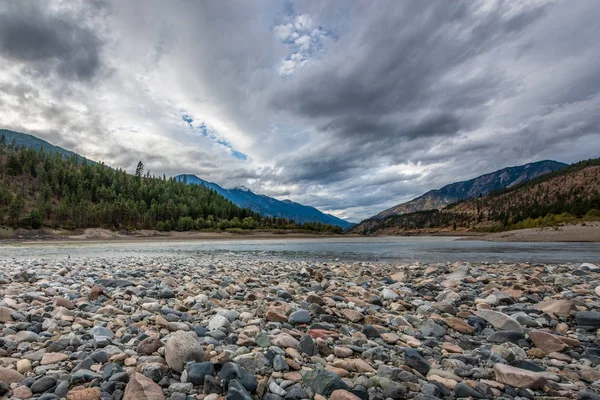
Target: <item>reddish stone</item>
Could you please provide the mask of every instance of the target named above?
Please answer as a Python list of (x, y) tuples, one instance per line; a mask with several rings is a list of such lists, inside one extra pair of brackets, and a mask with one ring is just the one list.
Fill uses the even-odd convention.
[(307, 334), (312, 337), (311, 338), (315, 339), (320, 338), (337, 337), (338, 335), (336, 332), (323, 329), (311, 329), (307, 331)]

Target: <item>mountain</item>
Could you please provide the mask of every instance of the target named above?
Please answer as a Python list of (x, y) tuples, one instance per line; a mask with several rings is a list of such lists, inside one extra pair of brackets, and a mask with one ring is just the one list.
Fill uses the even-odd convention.
[(195, 175), (189, 174), (181, 174), (174, 178), (179, 181), (184, 181), (189, 184), (203, 185), (214, 190), (221, 195), (236, 205), (242, 208), (248, 208), (265, 216), (267, 216), (290, 219), (300, 224), (307, 222), (315, 222), (338, 226), (344, 229), (350, 228), (353, 224), (349, 222), (328, 214), (324, 213), (313, 207), (307, 206), (287, 200), (282, 201), (263, 195), (259, 195), (254, 193), (245, 187), (241, 187), (232, 189), (225, 189), (215, 183), (203, 180)]
[(568, 164), (555, 161), (546, 160), (518, 166), (509, 167), (465, 181), (448, 184), (440, 189), (432, 190), (408, 202), (403, 203), (381, 212), (372, 218), (381, 219), (391, 216), (433, 209), (440, 209), (447, 205), (454, 203), (458, 201), (481, 196), (486, 196), (491, 192), (531, 180), (564, 167)]
[(236, 232), (258, 229), (279, 230), (295, 230), (342, 233), (340, 227), (321, 224), (299, 226), (284, 218), (275, 221), (247, 208), (240, 208), (213, 190), (201, 185), (187, 185), (181, 182), (141, 174), (131, 175), (120, 169), (114, 169), (103, 164), (82, 162), (73, 156), (63, 157), (52, 150), (42, 152), (36, 149), (38, 142), (26, 136), (18, 136), (30, 140), (31, 147), (4, 144), (6, 140), (0, 140), (0, 227), (9, 226), (13, 228), (39, 228), (44, 227), (70, 229), (97, 228), (135, 230), (146, 229), (164, 231), (175, 230), (179, 231), (202, 230), (219, 231), (230, 230)]
[(491, 192), (487, 197), (476, 197), (451, 204), (441, 209), (420, 210), (412, 213), (395, 215), (363, 221), (351, 231), (366, 234), (398, 234), (417, 231), (430, 231), (456, 229), (502, 230), (546, 226), (553, 226), (561, 222), (579, 219), (585, 216), (596, 217), (600, 216), (600, 159), (579, 162), (529, 180), (522, 180), (505, 188)]
[(23, 146), (27, 148), (38, 150), (41, 148), (47, 153), (59, 153), (66, 159), (76, 156), (81, 160), (85, 159), (85, 158), (73, 152), (52, 144), (35, 136), (28, 134), (4, 129), (0, 129), (0, 139), (4, 136), (7, 145), (14, 143), (19, 147)]

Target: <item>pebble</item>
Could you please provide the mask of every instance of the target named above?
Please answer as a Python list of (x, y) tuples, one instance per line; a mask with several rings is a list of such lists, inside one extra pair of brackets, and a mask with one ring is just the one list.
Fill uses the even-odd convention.
[(363, 400), (389, 398), (433, 399), (476, 398), (531, 399), (595, 399), (600, 397), (600, 348), (597, 335), (600, 328), (600, 269), (571, 264), (442, 263), (438, 264), (285, 260), (230, 257), (226, 255), (165, 255), (135, 253), (94, 257), (0, 260), (0, 358), (0, 392), (15, 398), (131, 400), (196, 399), (215, 400), (222, 396), (237, 399), (299, 400), (306, 399)]

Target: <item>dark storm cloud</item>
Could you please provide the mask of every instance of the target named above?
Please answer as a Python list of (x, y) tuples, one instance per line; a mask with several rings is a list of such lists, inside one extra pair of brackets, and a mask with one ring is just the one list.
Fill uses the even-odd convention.
[[(361, 23), (356, 32), (349, 32), (347, 39), (342, 38), (338, 43), (343, 51), (332, 50), (332, 57), (320, 67), (298, 76), (296, 81), (285, 87), (272, 99), (272, 104), (278, 109), (313, 118), (358, 115), (382, 117), (386, 115), (417, 110), (435, 102), (435, 97), (449, 95), (439, 91), (447, 85), (449, 90), (467, 97), (456, 106), (465, 107), (472, 105), (467, 93), (461, 93), (462, 85), (453, 87), (453, 83), (443, 84), (439, 81), (444, 73), (473, 59), (492, 48), (497, 42), (509, 39), (511, 35), (523, 29), (530, 23), (543, 16), (542, 9), (530, 10), (509, 19), (495, 12), (483, 17), (474, 15), (467, 2), (444, 2), (440, 4), (425, 1), (397, 4), (393, 7), (358, 6), (355, 10), (357, 21)], [(497, 76), (492, 76), (477, 83), (483, 87), (500, 84)], [(477, 88), (469, 87), (469, 92)]]
[[(260, 193), (282, 196), (357, 220), (441, 186), (508, 166), (549, 158), (570, 162), (600, 154), (600, 46), (600, 11), (595, 2), (429, 1), (400, 2), (393, 0), (332, 2), (259, 0), (251, 2), (129, 0), (68, 2), (67, 1), (0, 1), (0, 117), (8, 127), (33, 133), (49, 141), (131, 171), (140, 158), (154, 174), (193, 173), (227, 187), (243, 184)], [(207, 126), (211, 138), (190, 130), (182, 115), (194, 126)], [(234, 158), (231, 148), (248, 155), (246, 161)]]
[(71, 79), (89, 80), (95, 75), (101, 66), (101, 42), (96, 33), (81, 24), (86, 21), (76, 20), (77, 16), (64, 13), (58, 14), (43, 8), (43, 2), (21, 1), (10, 1), (5, 3), (4, 7), (0, 7), (0, 55), (15, 60), (20, 61), (32, 66), (42, 73), (55, 69), (60, 76)]
[(438, 114), (428, 115), (419, 121), (406, 121), (388, 120), (383, 116), (379, 118), (372, 117), (350, 116), (343, 118), (337, 118), (329, 122), (320, 128), (321, 131), (334, 134), (342, 138), (348, 138), (353, 139), (362, 144), (367, 143), (371, 143), (376, 140), (386, 139), (397, 140), (411, 140), (419, 138), (441, 136), (453, 135), (461, 130), (461, 121), (455, 116), (451, 114), (442, 113)]

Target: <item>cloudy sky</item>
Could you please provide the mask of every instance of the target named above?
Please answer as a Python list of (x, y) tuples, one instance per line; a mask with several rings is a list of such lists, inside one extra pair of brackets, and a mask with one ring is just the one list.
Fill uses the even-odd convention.
[(569, 162), (600, 155), (600, 8), (597, 1), (358, 1), (132, 1), (42, 1), (2, 0), (0, 8), (0, 127), (30, 133), (93, 159), (132, 171), (139, 160), (154, 174), (193, 173), (227, 187), (245, 185), (259, 193), (311, 205), (354, 222), (440, 186), (508, 166), (549, 158)]

